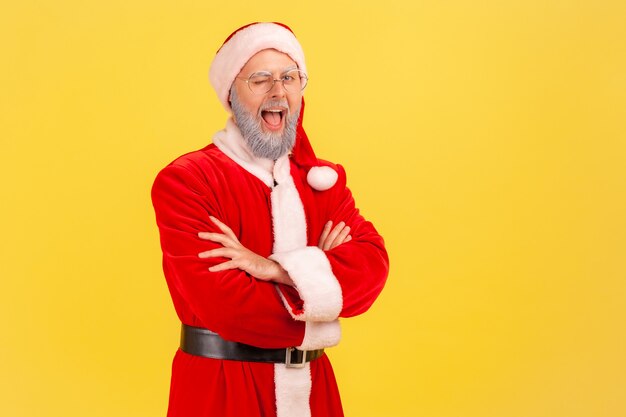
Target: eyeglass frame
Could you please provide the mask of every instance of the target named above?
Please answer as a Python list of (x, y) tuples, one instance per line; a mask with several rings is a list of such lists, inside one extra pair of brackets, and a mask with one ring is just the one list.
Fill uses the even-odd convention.
[[(268, 71), (259, 71), (252, 73), (248, 78), (240, 77), (234, 77), (243, 81), (245, 81), (250, 91), (255, 95), (259, 96), (265, 94), (269, 92), (273, 89), (276, 82), (280, 82), (285, 92), (290, 93), (296, 93), (288, 91), (284, 84), (284, 78), (274, 79), (272, 73)], [(258, 76), (259, 75), (266, 75), (271, 77), (272, 81), (272, 85), (268, 90), (263, 93), (255, 93), (252, 89), (249, 83), (250, 79), (254, 76)], [(309, 78), (307, 74), (303, 71), (297, 68), (293, 68), (283, 72), (281, 77), (293, 71), (298, 71), (302, 78), (306, 79), (305, 85), (298, 91), (303, 91), (308, 84)]]

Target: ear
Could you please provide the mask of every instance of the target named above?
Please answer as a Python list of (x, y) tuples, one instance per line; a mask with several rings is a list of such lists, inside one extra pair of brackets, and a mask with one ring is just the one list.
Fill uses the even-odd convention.
[(227, 102), (229, 106), (229, 107), (228, 111), (235, 120), (235, 116), (233, 110), (232, 101), (232, 97), (237, 96), (238, 96), (238, 94), (236, 90), (236, 86), (234, 81), (230, 88), (228, 93)]
[(232, 105), (231, 98), (232, 92), (235, 87), (234, 82), (229, 90), (227, 101), (231, 109), (232, 109)]

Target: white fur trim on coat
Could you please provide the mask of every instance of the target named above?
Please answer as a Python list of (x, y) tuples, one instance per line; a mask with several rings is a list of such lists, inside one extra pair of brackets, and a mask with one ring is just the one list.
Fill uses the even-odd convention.
[(303, 368), (287, 368), (285, 364), (274, 364), (274, 373), (277, 417), (311, 417), (311, 412), (309, 399), (312, 385), (310, 369), (310, 363), (306, 363)]
[(320, 321), (327, 322), (337, 319), (343, 306), (342, 289), (333, 273), (328, 259), (323, 251), (317, 247), (309, 246), (304, 248), (280, 253), (274, 253), (270, 258), (280, 264), (289, 274), (304, 304), (302, 313), (294, 313), (284, 298), (285, 304), (294, 319), (305, 321)]
[[(290, 172), (290, 162), (287, 156), (282, 157), (270, 167), (265, 160), (253, 156), (246, 146), (239, 130), (230, 119), (225, 130), (214, 136), (214, 144), (234, 161), (272, 188), (271, 197), (274, 238), (274, 252), (287, 266), (286, 270), (295, 270), (292, 279), (304, 289), (299, 294), (305, 302), (305, 308), (311, 307), (314, 316), (327, 317), (329, 321), (322, 322), (306, 321), (305, 333), (299, 350), (310, 350), (334, 346), (339, 343), (341, 332), (339, 321), (335, 319), (341, 309), (341, 288), (332, 273), (328, 260), (322, 251), (315, 247), (307, 247), (307, 229), (304, 208)], [(312, 383), (309, 362), (302, 368), (288, 368), (283, 364), (274, 364), (277, 417), (311, 417), (310, 396)], [(325, 291), (334, 295), (328, 296), (334, 300), (326, 307), (321, 306)], [(318, 276), (303, 274), (301, 269), (313, 268), (318, 271)], [(313, 253), (310, 259), (303, 254)], [(302, 262), (302, 266), (293, 265)], [(319, 290), (318, 286), (327, 290)], [(275, 187), (274, 180), (279, 184)], [(326, 309), (325, 313), (319, 312)]]
[(326, 348), (335, 346), (340, 342), (341, 336), (341, 329), (339, 320), (335, 320), (330, 322), (316, 322), (306, 321), (305, 334), (302, 344), (296, 348), (302, 350), (312, 350)]
[(274, 180), (272, 174), (273, 161), (254, 156), (247, 146), (239, 128), (231, 117), (227, 121), (225, 129), (218, 131), (213, 137), (212, 141), (221, 151), (240, 166), (255, 176), (270, 188), (273, 187)]
[(290, 160), (285, 156), (276, 161), (274, 168), (274, 178), (277, 183), (271, 193), (272, 214), (274, 237), (274, 241), (273, 252), (283, 252), (306, 247), (307, 243), (306, 220), (303, 206), (296, 188), (290, 173)]
[(229, 94), (231, 86), (238, 74), (252, 56), (265, 49), (274, 49), (289, 55), (296, 63), (299, 69), (306, 73), (306, 67), (303, 50), (293, 33), (281, 26), (273, 23), (259, 23), (247, 27), (235, 33), (218, 51), (210, 67), (209, 76), (210, 81), (216, 92), (221, 103), (228, 112), (232, 111), (229, 102)]
[[(273, 177), (277, 183), (271, 192), (272, 216), (274, 236), (273, 252), (287, 252), (307, 247), (306, 219), (303, 205), (290, 172), (290, 160), (285, 157), (276, 161), (273, 171)], [(275, 390), (277, 417), (310, 417), (311, 413), (309, 399), (312, 385), (310, 371), (310, 365), (308, 362), (304, 368), (287, 368), (282, 364), (275, 364)], [(305, 326), (305, 336), (302, 343), (306, 340), (307, 331)], [(319, 336), (315, 339), (319, 342)]]

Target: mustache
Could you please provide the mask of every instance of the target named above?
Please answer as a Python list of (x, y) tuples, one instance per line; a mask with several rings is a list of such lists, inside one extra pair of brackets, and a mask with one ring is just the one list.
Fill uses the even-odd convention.
[(286, 99), (280, 100), (275, 99), (271, 99), (260, 106), (258, 113), (259, 116), (261, 116), (261, 112), (274, 107), (282, 107), (286, 108), (287, 112), (290, 113), (290, 108), (288, 103)]

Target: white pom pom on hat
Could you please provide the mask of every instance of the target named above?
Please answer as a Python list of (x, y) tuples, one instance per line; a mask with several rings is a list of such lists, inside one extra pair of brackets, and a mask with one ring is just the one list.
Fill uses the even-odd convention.
[(310, 168), (310, 169), (307, 175), (307, 182), (315, 189), (320, 191), (324, 191), (332, 187), (336, 182), (338, 178), (338, 174), (335, 170), (328, 166), (317, 166)]
[[(306, 67), (303, 50), (290, 28), (284, 24), (272, 22), (257, 22), (239, 28), (228, 37), (217, 53), (210, 67), (209, 76), (210, 81), (217, 94), (220, 101), (228, 113), (232, 112), (229, 100), (230, 89), (236, 77), (251, 57), (265, 49), (274, 49), (286, 54), (295, 61), (299, 69), (306, 73)], [(326, 166), (320, 166), (302, 125), (304, 110), (304, 99), (302, 99), (300, 114), (297, 125), (296, 141), (291, 153), (291, 160), (297, 165), (308, 171), (307, 181), (312, 188), (319, 191), (324, 191), (333, 187), (337, 180), (338, 174), (333, 168)]]

